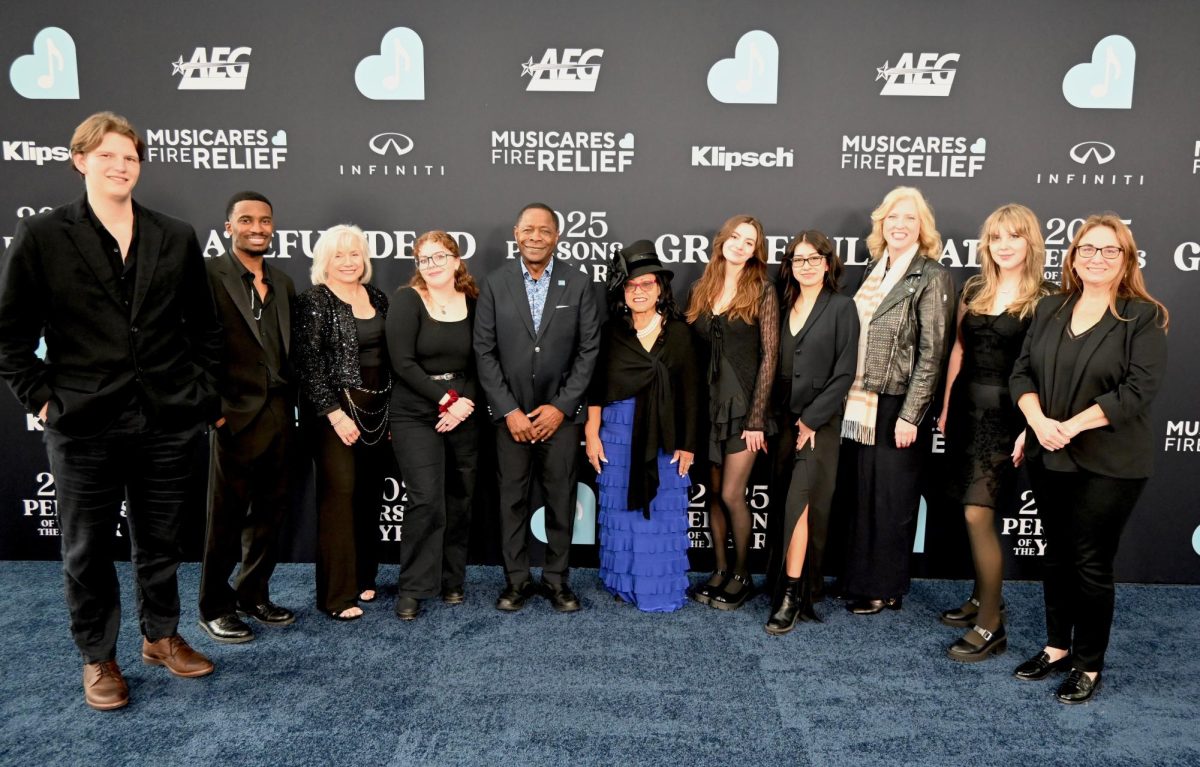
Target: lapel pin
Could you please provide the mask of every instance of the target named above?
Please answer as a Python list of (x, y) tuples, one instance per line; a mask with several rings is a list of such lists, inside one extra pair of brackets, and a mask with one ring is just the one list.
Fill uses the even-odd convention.
[(565, 286), (565, 280), (560, 280), (557, 282), (558, 286)]

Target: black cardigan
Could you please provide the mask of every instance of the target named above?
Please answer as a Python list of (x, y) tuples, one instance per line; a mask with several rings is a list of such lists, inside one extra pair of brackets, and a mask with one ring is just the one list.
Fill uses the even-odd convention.
[[(317, 285), (301, 293), (297, 300), (297, 326), (294, 338), (295, 365), (300, 377), (301, 402), (316, 415), (326, 415), (342, 407), (337, 395), (340, 389), (362, 387), (362, 381), (356, 325), (351, 306), (337, 298), (325, 285)], [(382, 320), (387, 318), (388, 300), (385, 293), (372, 285), (364, 284), (370, 302)]]

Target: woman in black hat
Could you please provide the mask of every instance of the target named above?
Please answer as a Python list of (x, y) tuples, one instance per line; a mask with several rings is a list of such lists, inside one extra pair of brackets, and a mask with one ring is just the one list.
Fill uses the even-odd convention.
[(609, 268), (609, 319), (602, 330), (598, 367), (591, 384), (586, 432), (586, 454), (596, 473), (599, 487), (600, 577), (607, 591), (645, 611), (670, 612), (681, 608), (686, 598), (689, 542), (687, 510), (690, 484), (688, 471), (694, 461), (699, 376), (692, 333), (679, 316), (671, 290), (672, 273), (662, 266), (651, 242), (641, 239), (614, 255)]

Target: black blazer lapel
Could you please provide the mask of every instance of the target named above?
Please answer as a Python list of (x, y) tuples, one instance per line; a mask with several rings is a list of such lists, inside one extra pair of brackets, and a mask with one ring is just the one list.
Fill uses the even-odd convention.
[[(515, 304), (517, 313), (522, 319), (531, 338), (536, 338), (528, 297), (525, 290), (523, 273), (519, 261), (510, 271), (505, 280), (511, 294), (511, 299)], [(504, 328), (497, 328), (497, 332), (505, 332)]]
[(1046, 395), (1042, 405), (1044, 409), (1048, 407), (1050, 393), (1054, 390), (1055, 376), (1057, 372), (1057, 359), (1058, 353), (1066, 326), (1069, 322), (1076, 297), (1072, 296), (1058, 306), (1047, 319), (1047, 329), (1041, 336), (1043, 345), (1042, 350), (1042, 368), (1044, 380), (1039, 381), (1038, 389)]
[[(830, 299), (830, 294), (828, 290), (823, 288), (819, 294), (813, 308), (796, 338), (797, 349), (810, 329), (816, 325), (820, 316), (828, 306)], [(787, 316), (785, 314), (785, 322), (788, 322)]]
[(149, 216), (141, 215), (137, 217), (135, 225), (139, 227), (137, 234), (136, 275), (130, 317), (136, 317), (150, 286), (158, 262), (163, 240), (163, 231), (151, 221)]
[[(262, 340), (258, 323), (251, 314), (250, 297), (246, 282), (238, 273), (232, 261), (235, 257), (230, 252), (222, 256), (221, 281), (222, 285), (229, 295), (233, 303), (250, 329), (258, 343), (262, 346)], [(287, 331), (281, 314), (280, 319), (282, 335), (287, 339)], [(278, 306), (280, 298), (277, 291), (273, 305)]]
[(67, 233), (82, 258), (117, 305), (123, 307), (123, 298), (100, 239), (93, 226), (87, 219), (86, 212), (81, 208), (84, 204), (81, 199), (79, 210), (72, 211), (76, 214), (74, 223), (68, 228)]
[(277, 314), (277, 319), (280, 331), (285, 357), (290, 353), (290, 344), (291, 336), (290, 322), (292, 309), (287, 289), (277, 283), (273, 288), (274, 294), (273, 306)]
[(556, 313), (555, 308), (566, 289), (566, 279), (551, 274), (545, 277), (551, 280), (547, 293), (540, 325), (537, 335), (538, 340), (544, 336)]
[[(1085, 338), (1075, 365), (1069, 389), (1071, 400), (1073, 403), (1088, 363), (1108, 334), (1113, 331), (1119, 322), (1110, 311), (1106, 311)], [(1127, 300), (1121, 300), (1118, 304), (1118, 312), (1124, 317)]]

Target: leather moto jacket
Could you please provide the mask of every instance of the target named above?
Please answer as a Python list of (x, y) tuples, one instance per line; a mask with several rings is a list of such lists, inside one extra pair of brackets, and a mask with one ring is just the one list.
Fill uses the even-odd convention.
[[(906, 274), (880, 303), (867, 327), (867, 346), (864, 364), (863, 385), (869, 391), (890, 395), (905, 395), (899, 417), (912, 424), (921, 424), (932, 401), (948, 358), (954, 326), (955, 290), (949, 270), (933, 259), (918, 254), (913, 260)], [(874, 265), (874, 261), (864, 273), (864, 282)]]

